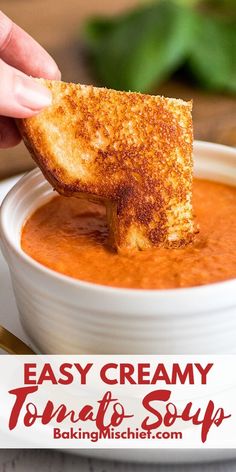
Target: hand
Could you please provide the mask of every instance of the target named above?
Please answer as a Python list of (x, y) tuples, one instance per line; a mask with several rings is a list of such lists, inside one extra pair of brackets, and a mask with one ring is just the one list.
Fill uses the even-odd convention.
[(30, 36), (0, 11), (0, 147), (3, 148), (14, 146), (20, 142), (20, 137), (13, 119), (11, 118), (24, 118), (32, 116), (36, 114), (43, 108), (51, 104), (51, 99), (50, 91), (35, 81), (29, 76), (60, 80), (60, 72), (56, 64), (49, 54)]

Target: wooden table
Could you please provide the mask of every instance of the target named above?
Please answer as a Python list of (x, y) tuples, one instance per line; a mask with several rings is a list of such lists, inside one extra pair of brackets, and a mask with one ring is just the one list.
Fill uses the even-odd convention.
[[(83, 60), (82, 47), (80, 39), (80, 31), (85, 18), (92, 14), (113, 14), (121, 11), (138, 3), (138, 0), (59, 0), (1, 0), (1, 8), (4, 12), (36, 38), (53, 56), (57, 62), (62, 72), (63, 80), (88, 83), (95, 83), (85, 66)], [(167, 96), (180, 97), (186, 99), (194, 98), (194, 122), (195, 138), (236, 146), (236, 101), (234, 97), (207, 93), (183, 83), (176, 81), (172, 81), (159, 88), (156, 92)], [(0, 151), (0, 179), (32, 168), (35, 165), (22, 144), (13, 149)]]
[[(70, 454), (66, 455), (55, 451), (35, 450), (4, 450), (0, 452), (0, 472), (88, 472), (236, 472), (236, 462), (232, 462), (192, 465), (165, 465), (153, 465), (120, 463), (109, 461), (104, 461), (83, 457), (74, 456)], [(122, 450), (121, 457), (122, 459)]]

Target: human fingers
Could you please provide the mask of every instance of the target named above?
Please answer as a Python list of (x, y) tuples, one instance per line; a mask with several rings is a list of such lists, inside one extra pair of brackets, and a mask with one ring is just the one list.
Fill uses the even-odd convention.
[(10, 66), (0, 59), (0, 115), (2, 115), (17, 118), (26, 118), (35, 115), (42, 109), (50, 105), (51, 103), (51, 94), (49, 90), (34, 79), (22, 73), (16, 69)]
[(21, 140), (20, 134), (19, 133), (14, 122), (14, 120), (8, 117), (0, 116), (0, 148), (7, 148), (16, 146)]
[(41, 77), (51, 79), (60, 80), (61, 75), (57, 65), (50, 55), (46, 52), (42, 46), (37, 43), (32, 37), (16, 24), (2, 12), (0, 10), (0, 56), (5, 62), (29, 75), (36, 77)]

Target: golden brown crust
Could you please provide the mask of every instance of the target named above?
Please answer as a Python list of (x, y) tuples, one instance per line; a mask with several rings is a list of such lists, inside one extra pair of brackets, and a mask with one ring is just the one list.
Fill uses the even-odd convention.
[(163, 245), (167, 247), (179, 247), (190, 241), (194, 233), (191, 198), (192, 194), (192, 133), (191, 102), (133, 93), (119, 92), (102, 88), (45, 80), (41, 81), (52, 91), (53, 104), (33, 118), (18, 121), (18, 126), (24, 141), (32, 156), (52, 186), (61, 194), (78, 196), (91, 195), (106, 202), (108, 219), (114, 244), (118, 249), (142, 249), (155, 245)]

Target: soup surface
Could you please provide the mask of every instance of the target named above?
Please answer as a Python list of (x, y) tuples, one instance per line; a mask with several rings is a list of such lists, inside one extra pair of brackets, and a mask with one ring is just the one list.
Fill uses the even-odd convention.
[(109, 248), (108, 241), (108, 231), (104, 207), (84, 200), (57, 196), (36, 211), (26, 222), (22, 231), (22, 247), (25, 252), (38, 262), (56, 271), (78, 279), (95, 283), (119, 287), (146, 289), (164, 289), (202, 285), (225, 280), (236, 277), (236, 188), (226, 185), (203, 180), (195, 180), (194, 185), (193, 203), (196, 222), (200, 230), (193, 243), (184, 248), (178, 249), (171, 249), (159, 248), (122, 255), (116, 253)]

